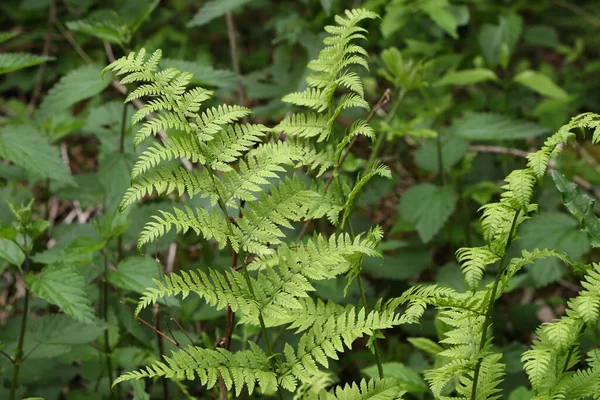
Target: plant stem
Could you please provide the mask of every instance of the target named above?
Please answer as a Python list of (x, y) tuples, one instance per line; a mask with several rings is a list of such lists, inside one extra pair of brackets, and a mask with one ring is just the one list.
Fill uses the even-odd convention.
[[(20, 369), (24, 356), (23, 348), (29, 309), (29, 299), (30, 293), (28, 288), (26, 288), (23, 313), (20, 328), (19, 339), (13, 363), (13, 373), (10, 390), (9, 400), (14, 400), (15, 398), (18, 378)], [(30, 264), (29, 251), (25, 251), (25, 270), (29, 272)], [(24, 244), (23, 248), (27, 250), (27, 236), (24, 232)]]
[(24, 303), (24, 308), (21, 322), (19, 338), (18, 345), (16, 350), (16, 354), (14, 360), (14, 366), (9, 398), (9, 400), (14, 400), (16, 392), (18, 378), (21, 364), (22, 364), (24, 352), (23, 351), (23, 347), (27, 321), (28, 313), (28, 309), (29, 297), (30, 293), (28, 289), (26, 289)]
[[(377, 342), (377, 339), (374, 339), (373, 344), (374, 342), (374, 350), (377, 366), (379, 377), (380, 379), (384, 379), (384, 375), (382, 361)], [(362, 282), (362, 278), (360, 273), (358, 274), (357, 280), (363, 306), (365, 313), (369, 313), (368, 305), (364, 288)]]
[[(369, 157), (367, 164), (367, 169), (371, 168), (375, 162), (378, 154), (385, 140), (385, 134), (379, 134), (379, 135)], [(398, 107), (406, 93), (406, 89), (403, 88), (397, 91), (397, 95), (389, 112), (384, 121), (384, 122), (389, 123), (392, 119), (396, 113)]]
[[(104, 330), (104, 348), (106, 360), (107, 369), (109, 381), (109, 388), (110, 398), (113, 399), (114, 397), (114, 392), (112, 391), (113, 379), (112, 364), (111, 355), (111, 351), (109, 343), (109, 335), (108, 328)], [(107, 277), (108, 269), (108, 257), (106, 251), (103, 251), (104, 259), (104, 266), (103, 289), (103, 318), (106, 323), (108, 323), (108, 281)]]
[(436, 138), (437, 158), (438, 164), (438, 173), (441, 186), (445, 185), (446, 181), (444, 171), (443, 161), (442, 150), (442, 145), (441, 136), (438, 132), (438, 134)]
[(123, 106), (122, 117), (120, 135), (119, 149), (119, 153), (122, 154), (124, 153), (124, 148), (126, 132), (127, 107), (127, 106), (126, 102)]
[[(517, 210), (514, 215), (513, 219), (505, 247), (504, 254), (501, 259), (499, 265), (488, 303), (484, 322), (482, 328), (482, 333), (479, 348), (479, 352), (484, 347), (487, 340), (487, 332), (491, 324), (491, 318), (494, 304), (496, 299), (496, 295), (502, 273), (503, 273), (507, 257), (508, 250), (512, 242), (520, 212), (520, 210)], [(471, 400), (476, 400), (477, 385), (483, 357), (479, 357), (474, 372), (473, 383), (471, 395)]]

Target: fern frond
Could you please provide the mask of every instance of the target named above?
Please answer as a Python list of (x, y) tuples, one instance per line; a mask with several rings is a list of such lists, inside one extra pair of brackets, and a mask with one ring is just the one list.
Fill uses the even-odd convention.
[(174, 137), (169, 139), (169, 143), (154, 143), (140, 155), (132, 170), (131, 177), (133, 180), (164, 161), (170, 161), (179, 158), (185, 158), (194, 163), (198, 162), (203, 163), (206, 161), (203, 153), (195, 140), (188, 136), (178, 138)]
[(190, 207), (185, 206), (184, 210), (174, 207), (172, 213), (160, 210), (160, 215), (153, 216), (154, 221), (147, 222), (138, 238), (138, 250), (144, 245), (160, 238), (170, 231), (174, 225), (178, 233), (184, 233), (191, 229), (198, 235), (202, 235), (206, 240), (215, 239), (219, 244), (219, 248), (224, 248), (228, 241), (236, 251), (239, 250), (241, 233), (238, 229), (234, 229), (234, 237), (229, 232), (228, 222), (223, 215), (215, 211), (211, 213), (204, 209), (197, 208), (195, 214)]
[(461, 266), (468, 287), (473, 291), (477, 289), (487, 265), (493, 264), (501, 258), (486, 247), (477, 247), (475, 248), (460, 248), (456, 253), (456, 257)]
[(192, 346), (173, 352), (171, 357), (164, 357), (164, 361), (156, 361), (151, 365), (139, 371), (130, 372), (122, 375), (114, 381), (113, 386), (121, 382), (136, 379), (159, 377), (194, 380), (197, 376), (201, 383), (209, 389), (216, 385), (219, 375), (223, 378), (227, 390), (235, 389), (235, 396), (239, 396), (243, 388), (247, 387), (250, 394), (252, 394), (257, 384), (263, 391), (277, 391), (277, 381), (275, 373), (271, 369), (269, 360), (266, 353), (255, 343), (249, 341), (250, 349), (238, 351), (233, 353), (222, 348), (208, 349)]
[(220, 105), (220, 106), (209, 108), (195, 118), (195, 122), (200, 133), (210, 137), (221, 130), (222, 125), (233, 123), (250, 114), (251, 110), (245, 107), (237, 105)]
[(306, 114), (297, 113), (283, 119), (274, 129), (291, 136), (306, 138), (316, 137), (319, 136), (319, 139), (327, 137), (331, 129), (332, 120), (326, 115), (309, 112)]
[(501, 194), (502, 202), (506, 202), (515, 210), (520, 210), (523, 212), (527, 213), (536, 180), (534, 173), (529, 169), (524, 169), (520, 170), (513, 170), (505, 179), (506, 185), (502, 186), (505, 191)]
[(392, 400), (401, 399), (405, 392), (399, 384), (397, 380), (392, 378), (386, 378), (379, 380), (373, 380), (367, 381), (363, 379), (359, 384), (354, 383), (346, 385), (342, 387), (338, 387), (320, 395), (319, 400), (366, 400), (370, 399), (385, 400)]
[(264, 125), (256, 124), (244, 124), (240, 125), (237, 124), (229, 126), (223, 130), (210, 141), (205, 143), (199, 143), (203, 154), (207, 154), (208, 163), (213, 170), (228, 171), (233, 170), (228, 164), (236, 161), (246, 152), (252, 148), (255, 144), (260, 142), (268, 130)]
[(318, 112), (324, 112), (328, 107), (329, 102), (324, 91), (320, 89), (311, 89), (309, 88), (301, 92), (295, 92), (285, 95), (282, 99), (282, 101), (300, 106), (310, 107)]

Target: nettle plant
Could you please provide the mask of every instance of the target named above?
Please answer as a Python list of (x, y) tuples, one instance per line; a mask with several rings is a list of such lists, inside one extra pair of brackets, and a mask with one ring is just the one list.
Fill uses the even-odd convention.
[[(196, 294), (217, 309), (228, 309), (226, 333), (215, 349), (193, 346), (181, 347), (173, 354), (138, 371), (124, 373), (114, 383), (143, 378), (199, 379), (206, 388), (219, 387), (240, 396), (242, 390), (283, 397), (283, 391), (296, 392), (296, 397), (355, 399), (400, 399), (409, 388), (404, 380), (386, 376), (377, 343), (383, 329), (418, 322), (428, 306), (438, 307), (438, 319), (447, 328), (438, 343), (416, 341), (436, 358), (435, 368), (424, 373), (434, 398), (487, 399), (501, 397), (500, 387), (505, 370), (501, 354), (493, 347), (492, 316), (494, 305), (516, 275), (532, 261), (556, 256), (584, 275), (582, 292), (570, 302), (565, 318), (541, 326), (532, 347), (522, 355), (535, 398), (580, 399), (600, 394), (600, 352), (588, 352), (584, 367), (578, 344), (587, 326), (596, 326), (600, 307), (600, 265), (582, 266), (553, 249), (539, 249), (510, 260), (507, 254), (521, 224), (538, 208), (531, 202), (536, 181), (544, 176), (549, 165), (573, 135), (572, 129), (594, 128), (593, 142), (600, 141), (600, 116), (589, 113), (575, 118), (547, 140), (541, 150), (530, 155), (527, 168), (509, 173), (499, 201), (482, 207), (483, 247), (458, 249), (457, 255), (470, 291), (463, 293), (436, 285), (411, 287), (401, 297), (379, 302), (369, 311), (361, 277), (362, 258), (382, 256), (378, 248), (383, 233), (379, 226), (355, 235), (349, 220), (355, 200), (366, 183), (375, 175), (390, 177), (390, 169), (375, 161), (350, 184), (342, 175), (342, 165), (357, 136), (375, 136), (368, 120), (355, 120), (340, 137), (334, 133), (340, 113), (349, 108), (369, 109), (360, 77), (353, 67), (367, 67), (366, 51), (356, 43), (366, 30), (357, 25), (363, 20), (378, 17), (368, 10), (351, 10), (326, 29), (325, 47), (310, 64), (306, 90), (285, 96), (283, 100), (311, 111), (289, 115), (274, 128), (244, 122), (251, 110), (239, 105), (202, 106), (213, 94), (202, 88), (187, 88), (193, 75), (173, 68), (159, 69), (160, 50), (147, 57), (144, 49), (115, 61), (106, 68), (121, 77), (121, 84), (138, 84), (125, 101), (148, 97), (147, 104), (132, 117), (132, 124), (146, 120), (134, 139), (136, 145), (163, 130), (180, 131), (183, 135), (147, 147), (132, 170), (132, 183), (121, 204), (123, 209), (154, 193), (209, 199), (211, 209), (176, 206), (153, 217), (139, 237), (139, 247), (158, 239), (173, 229), (180, 233), (191, 231), (232, 251), (234, 263), (228, 272), (211, 269), (173, 273), (147, 290), (139, 302), (136, 313), (166, 297)], [(365, 334), (375, 355), (379, 378), (329, 389), (331, 381), (322, 369)], [(363, 304), (345, 306), (316, 298), (314, 282), (346, 275), (348, 284), (357, 281)], [(590, 202), (557, 173), (553, 176), (563, 189), (569, 210), (584, 220), (594, 221)], [(264, 348), (251, 340), (235, 351), (230, 348), (236, 313), (237, 325), (259, 327)], [(304, 240), (310, 221), (326, 218), (336, 231), (332, 234), (316, 233)], [(296, 331), (297, 345), (275, 341), (271, 333), (276, 326)], [(488, 265), (496, 265), (496, 278), (481, 289), (481, 280)], [(297, 222), (305, 222), (299, 236), (292, 229)], [(178, 159), (187, 159), (190, 163), (177, 164)]]

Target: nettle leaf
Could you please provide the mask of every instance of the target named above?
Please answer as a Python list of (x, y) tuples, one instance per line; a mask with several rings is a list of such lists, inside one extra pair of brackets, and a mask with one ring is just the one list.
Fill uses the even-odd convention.
[(204, 25), (213, 20), (250, 2), (252, 0), (210, 0), (204, 4), (202, 8), (198, 11), (187, 25), (189, 27), (196, 27)]
[[(395, 378), (397, 380), (397, 384), (403, 389), (410, 393), (428, 393), (428, 385), (418, 373), (404, 364), (397, 362), (388, 362), (382, 364), (385, 377)], [(379, 377), (377, 364), (361, 370), (364, 374), (373, 379), (377, 379)]]
[(540, 72), (530, 70), (526, 70), (514, 77), (514, 81), (523, 85), (531, 89), (540, 94), (557, 100), (566, 101), (569, 99), (569, 94), (553, 82), (550, 77)]
[(437, 25), (455, 39), (459, 38), (458, 37), (457, 29), (459, 25), (459, 22), (454, 14), (450, 11), (448, 1), (446, 0), (423, 0), (417, 3), (422, 11), (426, 13), (435, 23)]
[[(464, 138), (453, 135), (442, 135), (441, 140), (442, 163), (445, 171), (449, 171), (452, 167), (458, 163), (468, 150), (468, 142)], [(419, 167), (431, 172), (439, 172), (439, 162), (437, 154), (437, 140), (427, 140), (415, 153), (415, 162)]]
[(514, 51), (523, 27), (523, 21), (521, 17), (514, 14), (505, 16), (501, 16), (497, 25), (485, 24), (482, 27), (478, 39), (482, 54), (488, 63), (493, 66), (501, 64), (506, 68), (510, 56)]
[(59, 345), (72, 345), (89, 343), (99, 337), (107, 327), (101, 322), (87, 323), (76, 320), (64, 314), (53, 314), (42, 316), (36, 320), (31, 329), (32, 338), (39, 343)]
[(37, 65), (45, 62), (54, 59), (53, 57), (41, 56), (28, 53), (2, 53), (0, 56), (0, 75)]
[(582, 230), (586, 233), (592, 247), (600, 247), (600, 219), (595, 215), (594, 210), (595, 199), (588, 195), (582, 188), (566, 179), (565, 175), (553, 170), (551, 174), (557, 188), (562, 194), (563, 202), (571, 214), (578, 219), (582, 226)]
[(157, 262), (149, 258), (135, 256), (127, 258), (120, 262), (117, 269), (108, 271), (108, 281), (120, 288), (133, 291), (142, 294), (147, 291), (147, 288), (156, 286), (153, 279), (159, 279), (158, 270)]
[(466, 85), (489, 81), (497, 81), (498, 79), (497, 75), (491, 70), (484, 68), (477, 68), (473, 69), (469, 69), (458, 71), (451, 71), (447, 73), (439, 80), (432, 86), (457, 85)]
[(94, 64), (83, 66), (73, 70), (59, 80), (50, 90), (43, 100), (35, 115), (36, 120), (45, 120), (61, 113), (80, 101), (94, 96), (100, 93), (110, 84), (111, 80), (110, 76), (106, 76), (102, 79), (102, 67)]
[(25, 255), (19, 246), (14, 241), (2, 238), (0, 238), (0, 259), (7, 261), (10, 264), (18, 267), (21, 266), (25, 259)]
[[(515, 242), (518, 251), (538, 249), (553, 249), (558, 252), (563, 252), (573, 259), (577, 260), (589, 251), (590, 247), (587, 237), (577, 226), (577, 221), (567, 214), (555, 212), (546, 212), (526, 222), (520, 227), (518, 232), (519, 240)], [(532, 284), (536, 287), (542, 287), (563, 277), (566, 271), (561, 261), (554, 259), (547, 259), (538, 261), (527, 267), (528, 284)]]
[(95, 319), (94, 310), (88, 297), (86, 283), (83, 275), (77, 267), (70, 265), (54, 264), (44, 268), (40, 274), (35, 274), (30, 272), (25, 275), (25, 281), (30, 291), (37, 296), (61, 308), (64, 313), (79, 321), (89, 323), (94, 323)]
[(521, 139), (539, 136), (547, 132), (547, 128), (541, 126), (534, 123), (513, 118), (506, 115), (491, 113), (468, 113), (454, 122), (451, 128), (455, 134), (464, 138), (474, 140), (504, 140)]
[(161, 66), (165, 68), (175, 68), (182, 71), (187, 71), (193, 74), (190, 83), (194, 84), (218, 87), (231, 87), (236, 84), (237, 76), (233, 71), (220, 69), (215, 69), (209, 65), (204, 65), (197, 62), (175, 59), (163, 58), (161, 61)]
[(10, 161), (42, 178), (47, 178), (73, 185), (75, 184), (68, 168), (62, 159), (58, 150), (50, 145), (48, 138), (40, 134), (33, 126), (25, 125), (8, 125), (0, 129), (0, 157)]
[(70, 21), (66, 22), (66, 26), (71, 30), (87, 34), (108, 42), (121, 45), (128, 43), (131, 37), (131, 33), (127, 26), (119, 24), (119, 14), (112, 10), (99, 10), (92, 13), (85, 19)]
[(399, 211), (402, 218), (413, 223), (423, 242), (427, 243), (438, 233), (455, 210), (456, 202), (456, 196), (451, 186), (446, 186), (439, 188), (434, 185), (429, 183), (414, 185), (404, 192), (400, 200)]

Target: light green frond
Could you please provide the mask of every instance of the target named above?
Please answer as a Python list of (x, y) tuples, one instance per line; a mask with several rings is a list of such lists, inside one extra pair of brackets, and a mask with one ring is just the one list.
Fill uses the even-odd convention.
[(194, 163), (198, 162), (203, 163), (206, 161), (202, 152), (194, 139), (188, 136), (178, 138), (174, 137), (170, 138), (169, 143), (154, 143), (140, 155), (132, 170), (131, 177), (133, 180), (164, 161), (170, 161), (179, 158), (185, 158)]
[(493, 264), (501, 258), (492, 252), (486, 247), (477, 247), (475, 248), (461, 248), (456, 252), (456, 256), (465, 277), (465, 281), (470, 289), (474, 291), (477, 289), (485, 271), (487, 265)]
[(372, 139), (375, 137), (375, 132), (373, 128), (364, 120), (359, 119), (359, 120), (354, 121), (349, 131), (348, 136), (354, 137), (360, 135), (365, 136)]
[(319, 400), (366, 400), (370, 399), (385, 400), (392, 400), (401, 399), (405, 392), (399, 384), (397, 380), (393, 378), (386, 378), (379, 380), (373, 380), (367, 381), (363, 379), (359, 384), (354, 383), (346, 385), (342, 387), (338, 387), (320, 395)]
[[(552, 349), (540, 345), (523, 353), (521, 360), (524, 364), (524, 369), (528, 376), (534, 388), (540, 387), (542, 383), (548, 376), (551, 372), (550, 367), (554, 358), (552, 353)], [(534, 347), (536, 342), (534, 340)]]
[(564, 255), (553, 250), (545, 249), (535, 249), (531, 252), (523, 250), (521, 257), (512, 258), (508, 266), (506, 267), (499, 283), (499, 293), (502, 293), (503, 289), (507, 286), (509, 281), (523, 268), (527, 265), (533, 263), (538, 260), (550, 257), (555, 257), (564, 260)]
[(364, 96), (364, 90), (363, 86), (362, 81), (359, 76), (359, 75), (354, 72), (350, 72), (338, 78), (338, 85), (344, 87), (349, 90), (356, 92), (362, 99)]
[[(173, 273), (165, 277), (165, 283), (155, 279), (156, 288), (148, 288), (140, 299), (135, 312), (136, 316), (145, 308), (162, 298), (180, 296), (185, 299), (191, 293), (196, 294), (205, 300), (207, 304), (214, 306), (219, 310), (230, 306), (234, 312), (238, 310), (246, 314), (257, 315), (260, 306), (253, 298), (252, 293), (242, 272), (234, 270), (228, 271), (224, 274), (210, 268), (208, 273), (201, 270)], [(252, 278), (254, 284), (256, 286), (256, 279)]]
[(213, 135), (221, 130), (223, 125), (229, 124), (235, 122), (248, 115), (251, 114), (251, 109), (237, 105), (220, 105), (218, 106), (207, 109), (195, 118), (195, 122), (197, 126), (197, 130), (204, 135), (213, 137)]
[(148, 137), (157, 135), (159, 131), (166, 131), (171, 129), (191, 133), (191, 128), (188, 122), (180, 117), (177, 113), (168, 111), (158, 115), (154, 118), (145, 122), (140, 130), (136, 134), (134, 138), (134, 145), (136, 146), (143, 142)]
[(219, 248), (224, 248), (229, 240), (234, 249), (238, 252), (241, 232), (234, 230), (234, 237), (232, 237), (228, 229), (228, 222), (222, 214), (216, 211), (210, 213), (204, 209), (197, 208), (195, 214), (190, 207), (185, 206), (184, 210), (174, 207), (173, 213), (160, 210), (160, 216), (156, 215), (152, 217), (154, 220), (147, 223), (140, 234), (138, 242), (138, 249), (148, 243), (155, 241), (170, 231), (174, 225), (178, 233), (184, 233), (191, 229), (198, 235), (203, 236), (206, 240), (215, 239), (219, 244)]
[(586, 323), (593, 324), (598, 321), (600, 312), (600, 264), (593, 264), (592, 268), (588, 270), (582, 283), (583, 288), (574, 299), (569, 301), (568, 306), (574, 313), (573, 317), (579, 318)]
[(308, 107), (317, 111), (318, 112), (322, 112), (326, 110), (328, 106), (328, 102), (324, 94), (323, 90), (317, 89), (311, 89), (309, 88), (301, 92), (295, 92), (285, 95), (282, 99), (282, 101), (296, 105)]
[(199, 173), (188, 171), (184, 167), (179, 167), (173, 170), (163, 168), (159, 168), (149, 173), (138, 177), (124, 195), (119, 207), (122, 210), (140, 200), (145, 196), (152, 194), (154, 190), (158, 194), (168, 194), (176, 190), (180, 197), (184, 192), (191, 196), (202, 192), (203, 197), (213, 196), (215, 195), (212, 181), (205, 170)]
[(474, 368), (475, 360), (461, 359), (455, 359), (440, 367), (432, 370), (427, 370), (424, 374), (425, 379), (429, 384), (432, 392), (435, 397), (439, 397), (445, 386), (455, 377), (468, 374)]
[(205, 143), (199, 143), (202, 149), (202, 153), (207, 155), (209, 165), (213, 170), (228, 171), (233, 169), (228, 164), (236, 161), (246, 152), (252, 148), (255, 144), (260, 142), (269, 129), (263, 125), (259, 124), (236, 124), (229, 126), (223, 130), (210, 141)]
[(236, 396), (239, 396), (243, 388), (247, 387), (250, 394), (252, 394), (257, 384), (263, 391), (277, 391), (277, 381), (275, 373), (271, 370), (270, 362), (265, 352), (252, 342), (250, 342), (250, 349), (233, 352), (220, 348), (214, 349), (208, 349), (192, 346), (173, 352), (171, 357), (164, 357), (164, 361), (156, 361), (151, 365), (139, 371), (130, 372), (122, 375), (114, 381), (113, 385), (127, 380), (159, 377), (194, 380), (196, 376), (205, 387), (209, 389), (216, 385), (219, 377), (223, 378), (227, 390), (234, 389)]
[(536, 182), (536, 178), (533, 172), (529, 169), (524, 169), (520, 170), (513, 170), (505, 179), (506, 184), (501, 188), (505, 190), (502, 194), (502, 201), (507, 203), (514, 209), (527, 213), (528, 208), (533, 193), (533, 189)]
[(311, 113), (304, 114), (297, 113), (283, 119), (274, 129), (274, 130), (282, 132), (288, 135), (304, 138), (317, 137), (327, 137), (332, 129), (331, 122), (327, 115)]
[[(503, 362), (501, 354), (493, 353), (483, 358), (481, 363), (480, 372), (477, 383), (476, 394), (475, 400), (494, 400), (502, 398), (500, 385), (505, 375), (505, 366)], [(466, 399), (472, 399), (473, 377), (473, 371), (459, 377), (459, 384), (456, 391)]]
[(566, 399), (571, 400), (576, 400), (589, 398), (598, 399), (600, 395), (600, 368), (596, 367), (575, 371), (572, 375), (568, 377), (564, 385), (565, 387)]

